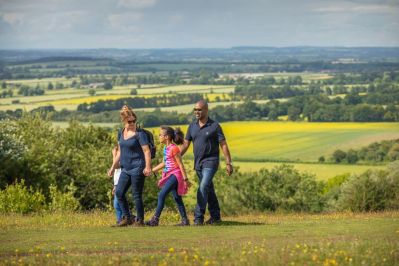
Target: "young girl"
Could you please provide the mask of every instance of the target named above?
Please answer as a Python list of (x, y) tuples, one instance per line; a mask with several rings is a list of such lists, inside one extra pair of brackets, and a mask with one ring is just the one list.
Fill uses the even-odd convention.
[[(116, 224), (120, 223), (120, 222), (122, 219), (122, 211), (119, 205), (116, 195), (116, 189), (121, 172), (121, 170), (118, 166), (117, 170), (116, 168), (113, 175), (114, 184), (112, 192), (112, 194), (114, 197), (113, 201), (113, 205), (115, 210), (116, 218)], [(114, 145), (116, 146), (112, 149), (113, 161), (117, 160), (116, 159), (116, 157), (118, 150), (118, 145)], [(119, 163), (116, 164), (119, 165)]]
[(152, 220), (146, 222), (146, 225), (153, 226), (158, 226), (161, 213), (164, 207), (166, 196), (171, 192), (177, 204), (182, 221), (177, 225), (184, 226), (188, 226), (189, 224), (184, 204), (181, 196), (186, 194), (190, 185), (186, 173), (181, 157), (179, 148), (176, 144), (181, 145), (184, 140), (184, 135), (180, 129), (173, 130), (175, 129), (162, 125), (159, 136), (160, 143), (165, 144), (163, 151), (164, 157), (163, 162), (152, 169), (153, 172), (157, 172), (163, 168), (162, 176), (157, 185), (162, 188), (158, 196), (158, 202), (155, 214), (151, 219)]

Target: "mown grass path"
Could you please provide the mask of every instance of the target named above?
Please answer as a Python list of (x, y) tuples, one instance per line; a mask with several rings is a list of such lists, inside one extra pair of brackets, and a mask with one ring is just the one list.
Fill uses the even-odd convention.
[(197, 227), (193, 226), (181, 228), (172, 225), (178, 220), (176, 215), (168, 213), (163, 217), (163, 224), (157, 228), (143, 227), (110, 228), (114, 218), (111, 213), (63, 214), (24, 216), (15, 215), (1, 216), (0, 231), (0, 264), (34, 264), (39, 265), (70, 264), (84, 264), (117, 265), (121, 264), (152, 265), (305, 265), (399, 265), (399, 212), (390, 212), (357, 214), (347, 213), (320, 214), (316, 215), (304, 214), (266, 214), (226, 217), (221, 225)]

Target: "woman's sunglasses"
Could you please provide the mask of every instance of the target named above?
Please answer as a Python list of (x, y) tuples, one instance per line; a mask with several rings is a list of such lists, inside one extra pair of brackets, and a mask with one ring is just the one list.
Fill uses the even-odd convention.
[(127, 120), (127, 123), (129, 124), (133, 124), (137, 121), (135, 120)]

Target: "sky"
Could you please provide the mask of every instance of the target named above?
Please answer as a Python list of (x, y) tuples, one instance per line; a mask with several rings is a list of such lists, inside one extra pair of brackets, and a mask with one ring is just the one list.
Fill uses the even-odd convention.
[(68, 49), (91, 48), (227, 48), (239, 46), (273, 46), (277, 47), (298, 46), (390, 46), (399, 46), (399, 0), (184, 0), (0, 0), (0, 49)]

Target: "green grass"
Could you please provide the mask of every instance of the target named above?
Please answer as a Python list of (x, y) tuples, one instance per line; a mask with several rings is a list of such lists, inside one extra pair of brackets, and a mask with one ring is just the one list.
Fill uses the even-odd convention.
[(309, 214), (265, 214), (230, 217), (223, 217), (222, 225), (212, 226), (179, 228), (170, 226), (179, 220), (175, 213), (167, 213), (163, 217), (161, 226), (156, 228), (142, 227), (112, 228), (108, 226), (115, 221), (112, 213), (62, 214), (49, 214), (28, 216), (12, 215), (2, 215), (0, 225), (0, 264), (15, 264), (52, 265), (70, 264), (153, 265), (340, 265), (396, 265), (399, 261), (399, 211), (356, 214), (351, 213)]

